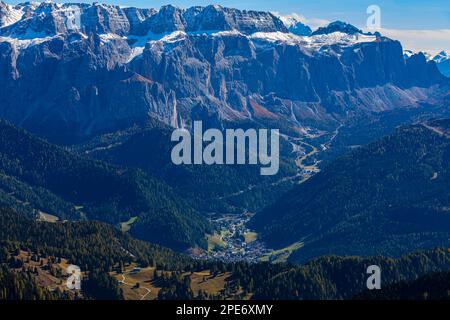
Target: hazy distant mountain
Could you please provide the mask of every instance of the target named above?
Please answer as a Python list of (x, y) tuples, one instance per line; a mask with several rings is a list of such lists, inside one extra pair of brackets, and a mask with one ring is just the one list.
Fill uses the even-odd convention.
[(445, 51), (441, 51), (440, 53), (435, 56), (434, 56), (432, 60), (436, 62), (437, 65), (439, 70), (445, 75), (450, 77), (450, 55), (449, 53)]
[[(446, 76), (450, 76), (450, 55), (447, 51), (442, 51), (437, 54), (438, 55), (433, 55), (429, 53), (425, 52), (422, 52), (422, 53), (428, 61), (433, 61), (436, 63), (437, 67), (442, 74)], [(404, 50), (404, 57), (406, 60), (417, 53), (411, 50)]]
[(442, 51), (435, 56), (434, 56), (432, 60), (439, 64), (450, 59), (450, 55), (445, 51)]
[(252, 121), (272, 126), (278, 122), (299, 131), (305, 127), (332, 128), (355, 111), (372, 112), (407, 106), (418, 106), (421, 101), (436, 103), (445, 91), (434, 85), (446, 82), (434, 64), (418, 56), (405, 61), (400, 43), (386, 38), (363, 34), (348, 24), (336, 21), (307, 38), (290, 32), (280, 19), (270, 13), (230, 9), (215, 5), (182, 9), (171, 6), (154, 9), (123, 8), (104, 4), (57, 4), (45, 2), (1, 6), (0, 51), (0, 116), (54, 141), (65, 143), (99, 133), (124, 127), (152, 116), (172, 126), (188, 126), (193, 119), (202, 119), (216, 127), (243, 121)]

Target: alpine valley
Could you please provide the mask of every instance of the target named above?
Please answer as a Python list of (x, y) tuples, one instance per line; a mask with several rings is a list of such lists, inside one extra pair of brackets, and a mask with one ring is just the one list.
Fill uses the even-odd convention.
[[(169, 5), (154, 10), (94, 3), (45, 3), (0, 4), (0, 299), (127, 299), (131, 300), (176, 299), (422, 299), (427, 285), (436, 287), (435, 297), (449, 299), (450, 239), (450, 100), (449, 56), (446, 50), (431, 58), (427, 53), (407, 51), (400, 42), (377, 32), (367, 32), (340, 20), (313, 30), (297, 16), (283, 16), (275, 13), (228, 8), (216, 5), (181, 8)], [(202, 121), (203, 129), (279, 129), (280, 161), (277, 175), (261, 177), (259, 165), (174, 165), (171, 159), (173, 129), (193, 130), (194, 121)], [(375, 294), (366, 291), (366, 267), (375, 264), (382, 267), (385, 289)], [(69, 290), (65, 285), (66, 269), (71, 263), (81, 267), (82, 290)]]

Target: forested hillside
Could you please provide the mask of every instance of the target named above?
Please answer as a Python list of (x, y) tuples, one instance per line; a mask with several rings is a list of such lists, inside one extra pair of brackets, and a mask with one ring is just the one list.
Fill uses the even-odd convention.
[[(251, 264), (243, 262), (229, 263), (209, 261), (195, 261), (188, 257), (157, 246), (133, 239), (129, 236), (106, 224), (98, 222), (40, 222), (28, 219), (21, 214), (8, 209), (0, 209), (0, 241), (1, 245), (0, 256), (0, 298), (20, 299), (71, 299), (75, 298), (116, 299), (124, 298), (120, 285), (111, 275), (124, 273), (124, 266), (132, 267), (137, 265), (154, 271), (150, 274), (142, 273), (140, 277), (145, 285), (154, 284), (160, 292), (159, 299), (180, 299), (188, 297), (203, 299), (250, 299), (349, 299), (365, 290), (365, 282), (368, 276), (366, 270), (369, 265), (375, 264), (381, 267), (383, 285), (403, 281), (412, 281), (426, 274), (450, 270), (450, 252), (446, 249), (438, 249), (408, 254), (398, 260), (381, 257), (368, 258), (352, 257), (324, 257), (302, 266), (263, 263)], [(52, 264), (55, 264), (65, 258), (67, 263), (79, 265), (84, 275), (81, 294), (77, 296), (63, 288), (49, 292), (46, 285), (38, 285), (36, 278), (46, 268), (52, 270)], [(203, 281), (213, 283), (222, 277), (224, 282), (223, 288), (216, 292), (193, 292), (191, 285), (193, 275), (208, 269), (208, 277), (203, 276)], [(30, 268), (28, 260), (41, 261), (41, 271), (36, 271), (36, 267)], [(60, 274), (59, 279), (65, 280), (66, 276)], [(21, 257), (22, 251), (28, 254)]]
[(448, 246), (450, 242), (450, 156), (449, 121), (435, 121), (397, 129), (395, 133), (369, 145), (358, 148), (335, 161), (311, 179), (295, 187), (276, 203), (256, 215), (252, 223), (261, 233), (262, 238), (270, 244), (280, 247), (299, 241), (304, 242), (304, 246), (291, 255), (291, 261), (305, 261), (313, 257), (332, 254), (364, 256), (382, 254), (390, 256), (396, 256), (416, 249), (437, 246)]
[[(339, 257), (333, 256), (320, 258), (298, 268), (294, 268), (270, 278), (262, 285), (255, 288), (254, 299), (275, 299), (286, 300), (305, 299), (309, 300), (332, 299), (350, 299), (360, 292), (367, 290), (366, 281), (369, 276), (366, 272), (369, 265), (378, 265), (381, 270), (381, 283), (382, 287), (398, 281), (411, 281), (426, 274), (450, 269), (450, 254), (447, 249), (432, 250), (415, 252), (405, 255), (398, 259), (392, 259), (380, 256), (367, 258), (359, 257)], [(253, 274), (263, 273), (262, 270), (254, 270)], [(389, 298), (381, 294), (382, 299)]]
[(0, 201), (5, 205), (33, 216), (37, 210), (54, 215), (62, 219), (91, 219), (101, 220), (115, 225), (127, 221), (133, 217), (137, 217), (136, 222), (131, 227), (131, 232), (146, 240), (182, 250), (193, 245), (205, 246), (204, 235), (209, 229), (209, 223), (183, 200), (178, 197), (166, 184), (138, 170), (132, 170), (115, 166), (98, 161), (89, 160), (71, 153), (37, 138), (1, 120), (0, 129)]
[[(80, 222), (59, 222), (55, 223), (41, 222), (29, 219), (21, 214), (9, 209), (0, 209), (0, 246), (0, 299), (74, 299), (74, 295), (68, 293), (64, 286), (55, 290), (49, 291), (47, 286), (38, 285), (36, 281), (37, 272), (35, 267), (26, 266), (25, 260), (39, 260), (60, 261), (63, 257), (68, 263), (78, 265), (85, 276), (83, 280), (82, 298), (105, 299), (121, 299), (122, 295), (117, 285), (117, 281), (110, 277), (109, 272), (130, 263), (138, 263), (142, 266), (152, 266), (161, 270), (182, 270), (195, 264), (192, 260), (185, 256), (175, 253), (168, 249), (137, 240), (105, 223), (88, 221)], [(24, 259), (16, 256), (21, 252), (26, 252), (31, 256)], [(62, 274), (58, 277), (63, 280), (63, 285), (67, 275)], [(49, 263), (45, 268), (51, 268)]]
[(0, 224), (5, 227), (0, 228), (0, 240), (2, 244), (2, 250), (19, 248), (26, 251), (38, 252), (45, 256), (65, 257), (73, 264), (79, 265), (84, 270), (93, 270), (97, 269), (107, 271), (121, 263), (127, 263), (133, 261), (146, 265), (150, 264), (164, 268), (176, 269), (183, 268), (186, 264), (191, 263), (190, 259), (183, 255), (175, 253), (168, 249), (134, 239), (127, 234), (105, 223), (89, 221), (73, 222), (61, 222), (53, 223), (36, 221), (26, 218), (21, 214), (9, 209), (0, 209)]
[(403, 281), (392, 284), (375, 291), (366, 291), (356, 296), (355, 299), (362, 300), (387, 300), (385, 299), (394, 300), (450, 300), (450, 272), (439, 272), (437, 273), (431, 273), (412, 281)]
[(55, 292), (51, 292), (44, 288), (39, 287), (34, 280), (32, 274), (29, 272), (24, 272), (18, 273), (11, 271), (6, 265), (0, 265), (0, 300), (55, 300), (65, 297)]
[(192, 206), (203, 212), (234, 212), (239, 213), (243, 210), (255, 211), (261, 209), (275, 200), (292, 186), (290, 179), (283, 180), (283, 178), (296, 176), (297, 171), (292, 154), (292, 146), (281, 137), (280, 142), (280, 169), (277, 175), (271, 176), (260, 176), (260, 165), (173, 165), (171, 158), (171, 149), (177, 143), (170, 140), (173, 129), (155, 120), (150, 120), (144, 125), (132, 127), (128, 129), (100, 136), (82, 145), (75, 146), (74, 150), (83, 155), (124, 166), (140, 169), (163, 180), (169, 185)]

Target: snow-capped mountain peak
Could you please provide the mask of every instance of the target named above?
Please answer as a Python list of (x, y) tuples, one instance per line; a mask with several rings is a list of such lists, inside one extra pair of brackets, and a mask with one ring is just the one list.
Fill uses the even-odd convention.
[(274, 13), (283, 23), (285, 25), (289, 32), (298, 35), (303, 36), (307, 36), (311, 35), (312, 31), (310, 27), (306, 25), (303, 21), (304, 19), (300, 16), (299, 15), (294, 13), (290, 15), (284, 15), (284, 16), (277, 13)]
[(327, 34), (333, 33), (336, 32), (340, 32), (348, 34), (352, 34), (363, 33), (362, 30), (361, 30), (350, 24), (345, 22), (339, 21), (334, 21), (326, 26), (318, 28), (317, 30), (312, 33), (312, 35)]
[(426, 61), (431, 61), (435, 62), (439, 71), (444, 75), (448, 77), (450, 77), (450, 54), (449, 52), (444, 50), (435, 55), (431, 54), (427, 52), (414, 52), (411, 50), (404, 50), (404, 54), (405, 60), (409, 59), (410, 57), (415, 55), (418, 54), (423, 54), (425, 57)]
[(403, 51), (403, 55), (405, 59), (408, 59), (415, 54), (415, 52), (411, 50), (407, 49), (406, 49), (404, 50)]
[(437, 63), (441, 63), (450, 59), (450, 53), (445, 51), (442, 51), (440, 52), (431, 59)]
[(409, 49), (404, 49), (403, 51), (403, 55), (405, 59), (406, 60), (416, 55), (422, 55), (425, 57), (426, 61), (432, 61), (433, 59), (433, 55), (427, 52), (423, 51), (416, 51)]
[[(428, 63), (423, 55), (415, 55), (403, 62), (400, 43), (377, 35), (363, 33), (355, 27), (343, 22), (335, 22), (311, 35), (298, 35), (286, 26), (298, 26), (301, 19), (282, 20), (269, 12), (242, 10), (218, 6), (182, 8), (163, 6), (159, 10), (84, 3), (50, 3), (32, 4), (28, 3), (15, 6), (1, 5), (2, 18), (8, 17), (0, 28), (0, 88), (2, 100), (0, 114), (11, 115), (10, 120), (45, 129), (44, 135), (51, 135), (56, 128), (75, 139), (144, 119), (148, 116), (155, 117), (170, 125), (179, 126), (179, 121), (187, 123), (198, 117), (212, 117), (208, 121), (229, 121), (278, 119), (297, 125), (303, 120), (320, 122), (333, 120), (336, 110), (344, 111), (356, 105), (360, 109), (375, 111), (386, 110), (399, 105), (415, 106), (416, 95), (422, 99), (425, 95), (433, 93), (427, 89), (446, 80), (437, 69), (435, 63)], [(424, 88), (419, 92), (408, 90), (413, 87)], [(76, 14), (75, 25), (68, 19)]]
[(3, 27), (8, 26), (15, 23), (21, 19), (24, 14), (22, 7), (18, 6), (14, 7), (2, 1), (1, 3), (0, 1), (0, 27)]
[(436, 62), (437, 66), (441, 73), (448, 77), (450, 77), (450, 53), (446, 51), (442, 51), (436, 55), (431, 59)]

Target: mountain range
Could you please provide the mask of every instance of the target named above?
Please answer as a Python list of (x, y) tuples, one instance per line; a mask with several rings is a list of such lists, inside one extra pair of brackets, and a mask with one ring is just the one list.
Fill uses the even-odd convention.
[(100, 4), (57, 4), (45, 2), (40, 4), (29, 3), (13, 6), (2, 4), (0, 10), (3, 22), (0, 31), (0, 116), (30, 131), (59, 143), (73, 143), (98, 134), (127, 127), (151, 116), (174, 127), (189, 127), (193, 119), (201, 119), (211, 126), (220, 127), (235, 126), (241, 122), (260, 123), (270, 126), (282, 123), (291, 130), (301, 132), (308, 128), (334, 128), (355, 113), (389, 110), (394, 108), (419, 106), (422, 101), (439, 101), (445, 94), (448, 81), (438, 70), (435, 63), (427, 61), (421, 53), (405, 60), (400, 42), (377, 35), (362, 34), (355, 28), (343, 23), (334, 23), (310, 36), (300, 36), (290, 33), (282, 21), (271, 13), (230, 9), (215, 5), (182, 9), (166, 5), (158, 10), (129, 8)]
[(435, 56), (434, 56), (432, 60), (435, 61), (438, 67), (438, 68), (444, 75), (449, 76), (450, 76), (450, 55), (449, 53), (445, 51), (442, 51)]
[[(450, 76), (450, 69), (449, 65), (450, 65), (449, 59), (450, 61), (450, 56), (448, 52), (446, 51), (442, 51), (435, 55), (429, 54), (431, 53), (423, 52), (423, 53), (428, 61), (434, 61), (436, 64), (440, 72), (447, 77)], [(405, 59), (409, 59), (409, 58), (417, 53), (411, 50), (404, 50), (404, 55)]]

